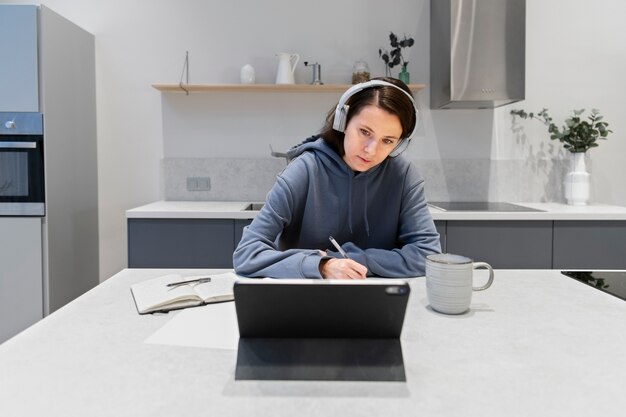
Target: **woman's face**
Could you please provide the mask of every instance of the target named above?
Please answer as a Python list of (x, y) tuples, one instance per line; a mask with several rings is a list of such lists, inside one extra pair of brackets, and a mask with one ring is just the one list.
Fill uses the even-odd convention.
[(403, 130), (398, 116), (373, 105), (364, 106), (360, 112), (352, 117), (345, 129), (344, 146), (345, 153), (343, 159), (353, 171), (362, 172), (369, 170), (382, 162), (394, 149), (399, 141)]

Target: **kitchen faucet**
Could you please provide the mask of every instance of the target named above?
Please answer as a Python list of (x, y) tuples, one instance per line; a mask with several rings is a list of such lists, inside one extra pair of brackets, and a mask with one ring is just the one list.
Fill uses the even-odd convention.
[(274, 151), (272, 146), (273, 145), (269, 144), (270, 150), (271, 151), (270, 155), (274, 157), (281, 158), (285, 158), (286, 163), (290, 162), (289, 161), (289, 158), (287, 154), (288, 153)]

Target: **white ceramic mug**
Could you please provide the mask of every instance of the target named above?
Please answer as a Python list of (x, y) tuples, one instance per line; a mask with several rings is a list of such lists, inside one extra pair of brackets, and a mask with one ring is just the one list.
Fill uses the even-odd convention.
[[(436, 311), (447, 314), (461, 314), (469, 310), (473, 291), (481, 291), (490, 287), (494, 278), (493, 268), (485, 262), (474, 262), (469, 258), (458, 255), (444, 253), (429, 255), (426, 260), (426, 284), (428, 300), (431, 307)], [(473, 287), (473, 271), (478, 268), (486, 268), (489, 272), (489, 278), (485, 286)]]

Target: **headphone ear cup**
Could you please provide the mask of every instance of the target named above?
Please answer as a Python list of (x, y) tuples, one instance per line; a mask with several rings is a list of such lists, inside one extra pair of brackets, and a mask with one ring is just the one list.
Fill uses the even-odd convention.
[(338, 105), (336, 108), (335, 115), (333, 123), (333, 129), (339, 132), (345, 132), (347, 113), (348, 115), (349, 105), (341, 105), (343, 106)]
[(407, 149), (411, 139), (411, 137), (407, 137), (409, 138), (402, 139), (398, 145), (396, 147), (389, 155), (389, 157), (395, 158), (396, 157), (402, 153)]

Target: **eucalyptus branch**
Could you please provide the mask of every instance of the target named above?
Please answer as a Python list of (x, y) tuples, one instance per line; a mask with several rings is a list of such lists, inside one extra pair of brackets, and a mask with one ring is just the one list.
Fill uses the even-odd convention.
[(548, 126), (548, 130), (551, 140), (558, 140), (563, 143), (564, 148), (572, 153), (585, 152), (591, 148), (598, 146), (597, 140), (602, 139), (606, 140), (609, 133), (613, 133), (608, 128), (608, 123), (605, 122), (597, 109), (592, 109), (588, 120), (581, 120), (581, 116), (585, 111), (584, 109), (578, 110), (574, 110), (572, 116), (565, 119), (564, 124), (560, 129), (553, 121), (546, 108), (535, 114), (532, 112), (528, 113), (523, 110), (511, 110), (510, 114), (517, 116), (523, 119), (534, 119)]
[(379, 47), (379, 57), (384, 61), (386, 68), (392, 68), (397, 65), (402, 65), (405, 70), (409, 62), (405, 60), (402, 54), (402, 49), (411, 47), (414, 43), (414, 39), (404, 35), (403, 39), (400, 40), (392, 31), (389, 36), (390, 44), (392, 49), (388, 51)]

